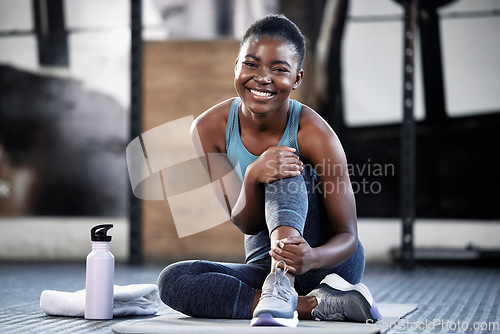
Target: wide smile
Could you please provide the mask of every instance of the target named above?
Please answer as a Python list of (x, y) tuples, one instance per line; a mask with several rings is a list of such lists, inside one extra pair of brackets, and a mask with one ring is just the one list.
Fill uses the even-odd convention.
[(275, 96), (276, 94), (276, 93), (268, 91), (265, 91), (247, 88), (247, 89), (256, 99), (263, 100), (271, 98)]

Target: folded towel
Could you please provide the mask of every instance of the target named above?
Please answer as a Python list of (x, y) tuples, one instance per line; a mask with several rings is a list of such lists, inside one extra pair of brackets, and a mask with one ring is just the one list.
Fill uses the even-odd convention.
[[(151, 315), (156, 314), (159, 303), (159, 296), (157, 286), (153, 284), (133, 284), (124, 286), (114, 285), (114, 290), (113, 317), (140, 315)], [(85, 289), (74, 292), (65, 292), (50, 290), (45, 290), (41, 293), (40, 302), (40, 306), (45, 313), (49, 315), (77, 317), (83, 317), (85, 310)]]
[(151, 315), (156, 313), (159, 305), (159, 295), (157, 286), (153, 284), (131, 284), (133, 285), (121, 286), (114, 285), (114, 296), (113, 315), (116, 316), (143, 315)]

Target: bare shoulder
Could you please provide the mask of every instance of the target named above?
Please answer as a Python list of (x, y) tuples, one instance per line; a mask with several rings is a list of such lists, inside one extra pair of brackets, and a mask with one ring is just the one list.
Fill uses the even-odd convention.
[(343, 159), (344, 152), (337, 135), (329, 124), (315, 111), (311, 108), (303, 104), (299, 122), (298, 141), (301, 154), (306, 160), (313, 161), (320, 159), (326, 156), (337, 156), (337, 158)]
[(301, 151), (302, 151), (302, 146), (309, 146), (315, 144), (321, 145), (321, 140), (338, 140), (337, 136), (332, 128), (318, 113), (308, 106), (303, 105), (302, 110), (300, 115), (299, 126), (298, 138), (299, 142)]
[(191, 129), (191, 135), (197, 134), (202, 143), (205, 150), (211, 151), (215, 150), (219, 152), (225, 152), (225, 135), (226, 127), (230, 106), (234, 99), (233, 97), (216, 105), (205, 111), (196, 118), (193, 123)]
[(201, 114), (195, 119), (194, 124), (199, 129), (203, 128), (212, 127), (217, 125), (223, 121), (227, 123), (228, 114), (232, 102), (233, 102), (234, 98), (231, 98), (220, 103), (212, 107), (205, 111)]

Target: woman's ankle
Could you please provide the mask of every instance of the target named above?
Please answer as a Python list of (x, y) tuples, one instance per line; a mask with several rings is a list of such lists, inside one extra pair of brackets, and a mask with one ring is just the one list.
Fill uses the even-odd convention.
[(318, 304), (316, 297), (308, 296), (299, 296), (298, 301), (297, 307), (297, 311), (299, 316), (299, 319), (306, 320), (314, 320), (314, 318), (311, 313), (312, 311)]

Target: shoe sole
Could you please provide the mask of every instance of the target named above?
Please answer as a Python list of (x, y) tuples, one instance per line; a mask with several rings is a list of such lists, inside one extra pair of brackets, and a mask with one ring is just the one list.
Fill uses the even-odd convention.
[(294, 317), (290, 319), (291, 318), (274, 318), (271, 314), (267, 313), (263, 313), (256, 317), (251, 320), (251, 326), (271, 326), (276, 327), (274, 326), (289, 327), (297, 327), (299, 321), (298, 318), (298, 314), (296, 310), (294, 313)]

